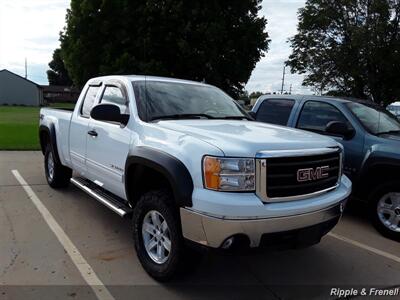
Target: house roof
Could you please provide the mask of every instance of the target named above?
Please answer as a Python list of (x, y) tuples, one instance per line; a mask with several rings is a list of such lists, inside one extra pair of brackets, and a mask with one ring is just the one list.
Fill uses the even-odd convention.
[(42, 88), (44, 92), (61, 93), (80, 93), (80, 91), (79, 89), (75, 87), (65, 86), (47, 85), (42, 85), (41, 88)]
[(2, 69), (4, 70), (0, 70), (0, 73), (5, 72), (6, 72), (13, 75), (17, 77), (33, 84), (39, 88), (42, 89), (42, 87), (36, 83), (28, 79), (21, 76), (6, 69)]

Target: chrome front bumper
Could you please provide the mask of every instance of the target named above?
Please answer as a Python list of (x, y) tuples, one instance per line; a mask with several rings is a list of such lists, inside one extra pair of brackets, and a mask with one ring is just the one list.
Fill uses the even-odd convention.
[(293, 216), (262, 219), (257, 219), (235, 220), (218, 218), (201, 214), (185, 208), (180, 209), (183, 236), (187, 239), (212, 248), (219, 248), (227, 238), (240, 234), (247, 236), (249, 239), (251, 248), (258, 247), (263, 234), (283, 232), (304, 228), (315, 225), (321, 224), (339, 217), (342, 215), (346, 200), (335, 205), (318, 211)]

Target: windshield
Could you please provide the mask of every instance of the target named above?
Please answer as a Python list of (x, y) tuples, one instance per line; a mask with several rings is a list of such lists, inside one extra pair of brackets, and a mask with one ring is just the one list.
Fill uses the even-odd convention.
[(400, 124), (398, 120), (394, 116), (384, 109), (379, 107), (371, 106), (353, 102), (346, 104), (352, 112), (358, 119), (367, 130), (371, 133), (377, 135), (385, 133), (400, 132)]
[(142, 120), (147, 121), (162, 119), (197, 118), (216, 119), (222, 119), (227, 118), (236, 119), (249, 118), (247, 114), (236, 104), (234, 100), (218, 88), (211, 86), (172, 82), (144, 81), (134, 81), (133, 85), (138, 105), (139, 115)]

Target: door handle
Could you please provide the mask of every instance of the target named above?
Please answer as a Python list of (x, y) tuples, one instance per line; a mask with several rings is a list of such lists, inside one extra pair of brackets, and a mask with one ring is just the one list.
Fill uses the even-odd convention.
[(93, 137), (97, 137), (98, 135), (98, 133), (94, 130), (90, 130), (92, 131), (88, 131), (88, 134)]

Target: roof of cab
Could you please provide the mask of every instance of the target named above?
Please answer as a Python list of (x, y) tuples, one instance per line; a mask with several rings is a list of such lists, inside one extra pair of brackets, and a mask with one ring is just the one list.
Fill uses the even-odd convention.
[(375, 103), (369, 100), (357, 99), (359, 98), (343, 97), (324, 96), (306, 95), (286, 95), (272, 94), (270, 95), (264, 95), (259, 98), (264, 99), (291, 99), (296, 101), (307, 100), (324, 100), (335, 101), (345, 103), (353, 102), (369, 104), (373, 104)]
[(89, 81), (92, 82), (98, 82), (106, 80), (112, 80), (112, 79), (116, 80), (121, 79), (119, 80), (140, 81), (159, 81), (164, 82), (179, 83), (192, 84), (199, 85), (203, 85), (207, 86), (208, 84), (200, 82), (188, 80), (172, 78), (164, 77), (153, 76), (141, 75), (110, 75), (108, 76), (103, 76), (94, 78)]

